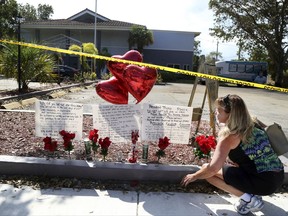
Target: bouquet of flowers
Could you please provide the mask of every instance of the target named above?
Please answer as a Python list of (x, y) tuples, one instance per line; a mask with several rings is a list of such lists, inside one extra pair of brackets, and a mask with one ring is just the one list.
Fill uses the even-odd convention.
[(165, 150), (170, 144), (170, 139), (167, 139), (169, 138), (165, 136), (164, 138), (159, 138), (158, 146), (159, 148), (156, 153), (156, 155), (158, 159), (158, 161), (159, 161), (161, 157), (165, 157)]
[(137, 154), (136, 145), (137, 142), (139, 137), (139, 132), (137, 129), (136, 131), (132, 131), (131, 134), (132, 148), (132, 152), (131, 157), (128, 158), (128, 161), (131, 163), (136, 163), (137, 159), (136, 154)]
[(64, 150), (69, 152), (69, 157), (70, 155), (70, 150), (71, 152), (74, 148), (72, 140), (75, 138), (75, 133), (70, 133), (64, 130), (61, 130), (59, 133), (62, 137), (64, 141)]
[(105, 159), (108, 154), (108, 147), (110, 146), (111, 142), (109, 138), (110, 137), (107, 137), (103, 139), (101, 137), (99, 140), (99, 144), (101, 148), (101, 150), (100, 154), (103, 155), (103, 161), (105, 161)]
[(57, 148), (57, 141), (52, 141), (51, 137), (46, 137), (43, 139), (44, 145), (44, 149), (50, 152), (55, 152)]
[(99, 146), (100, 147), (98, 143), (97, 143), (99, 135), (98, 134), (98, 130), (96, 129), (92, 129), (94, 130), (90, 130), (89, 135), (89, 139), (92, 143), (92, 145), (91, 146), (94, 153), (94, 156), (95, 154), (98, 150)]
[(195, 140), (196, 146), (194, 149), (194, 152), (195, 156), (199, 157), (199, 159), (203, 158), (207, 157), (206, 158), (210, 156), (210, 153), (212, 149), (215, 149), (216, 145), (216, 141), (214, 136), (198, 135)]

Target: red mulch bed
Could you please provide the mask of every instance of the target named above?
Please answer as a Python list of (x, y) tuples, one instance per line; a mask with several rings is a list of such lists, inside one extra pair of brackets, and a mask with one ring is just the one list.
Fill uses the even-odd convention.
[[(0, 154), (3, 155), (46, 158), (48, 152), (44, 150), (43, 138), (35, 136), (35, 116), (34, 112), (16, 112), (2, 111), (0, 114), (1, 121), (0, 128)], [(166, 156), (160, 159), (160, 163), (165, 164), (180, 164), (185, 165), (190, 164), (196, 164), (200, 165), (204, 162), (203, 160), (199, 161), (193, 154), (193, 146), (190, 144), (171, 144), (165, 149)], [(124, 143), (112, 143), (109, 148), (107, 157), (106, 158), (107, 161), (116, 161), (120, 154), (122, 157), (123, 161), (127, 160), (128, 153), (131, 151), (131, 145)], [(86, 159), (83, 142), (77, 141), (73, 141), (74, 149), (70, 155), (71, 159), (80, 160)], [(149, 144), (149, 150), (148, 163), (153, 163), (157, 162), (157, 158), (155, 154), (158, 149), (157, 142)], [(83, 125), (83, 132), (88, 133), (92, 128), (93, 130), (92, 116), (84, 116)], [(55, 154), (55, 157), (63, 159), (68, 157), (68, 153), (64, 151), (62, 140), (58, 140), (58, 150)], [(206, 134), (209, 133), (210, 126), (207, 122), (203, 121), (200, 125), (198, 132)], [(142, 143), (137, 143), (137, 147), (139, 158), (138, 162), (141, 162), (142, 150)], [(93, 159), (101, 160), (103, 156), (97, 153)], [(193, 128), (196, 129), (196, 122), (193, 122)], [(194, 134), (192, 130), (190, 134)]]

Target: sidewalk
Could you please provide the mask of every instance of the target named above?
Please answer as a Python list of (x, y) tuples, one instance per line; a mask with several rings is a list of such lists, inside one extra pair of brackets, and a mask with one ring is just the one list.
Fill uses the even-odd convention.
[[(228, 195), (184, 193), (177, 193), (171, 192), (167, 193), (151, 192), (147, 193), (130, 191), (92, 190), (87, 189), (77, 190), (63, 188), (59, 190), (46, 189), (44, 190), (40, 189), (36, 190), (30, 187), (16, 188), (10, 185), (4, 184), (0, 184), (0, 216), (33, 215), (37, 216), (46, 215), (90, 215), (101, 216), (105, 215), (122, 216), (162, 215), (169, 216), (184, 216), (188, 215), (195, 216), (202, 216), (213, 215), (230, 216), (239, 215), (233, 208), (232, 204), (238, 199)], [(261, 211), (254, 214), (251, 213), (247, 215), (283, 216), (287, 216), (288, 210), (287, 202), (288, 198), (288, 193), (284, 194), (276, 194), (272, 196), (268, 196), (262, 197), (265, 203), (264, 207)]]
[[(133, 215), (137, 216), (146, 215), (167, 215), (184, 216), (188, 215), (199, 216), (215, 215), (224, 216), (229, 216), (238, 215), (234, 209), (232, 204), (237, 201), (237, 197), (231, 196), (227, 194), (213, 194), (168, 192), (146, 192), (87, 189), (75, 189), (61, 188), (60, 190), (46, 189), (33, 189), (30, 187), (17, 188), (6, 184), (0, 184), (0, 216), (50, 215), (109, 215), (122, 216)], [(40, 175), (41, 176), (64, 176), (78, 179), (82, 177), (88, 179), (98, 177), (105, 181), (105, 177), (109, 176), (109, 179), (130, 179), (130, 181), (137, 179), (140, 181), (149, 179), (157, 180), (161, 182), (165, 182), (163, 179), (178, 183), (185, 174), (185, 172), (189, 172), (190, 167), (180, 166), (176, 173), (176, 168), (172, 166), (158, 167), (155, 165), (141, 167), (141, 164), (127, 164), (107, 162), (103, 163), (89, 163), (83, 160), (68, 161), (64, 160), (52, 160), (6, 156), (1, 156), (0, 169), (8, 175), (23, 174), (30, 176)], [(261, 212), (254, 213), (256, 215), (287, 216), (288, 212), (287, 199), (288, 201), (288, 192), (284, 193), (276, 193), (270, 196), (264, 196), (265, 205)], [(130, 165), (135, 168), (129, 170)], [(285, 169), (285, 174), (287, 177), (287, 169)]]

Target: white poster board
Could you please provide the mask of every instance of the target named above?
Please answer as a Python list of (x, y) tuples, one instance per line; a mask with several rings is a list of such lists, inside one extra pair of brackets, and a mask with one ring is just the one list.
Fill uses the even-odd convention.
[(59, 131), (64, 130), (70, 132), (75, 133), (75, 140), (82, 140), (83, 110), (83, 104), (61, 102), (38, 100), (35, 104), (35, 118), (36, 132), (36, 136), (40, 137), (44, 137), (48, 136), (54, 138), (61, 138)]
[(143, 104), (142, 121), (142, 126), (141, 133), (142, 141), (157, 141), (165, 136), (169, 138), (171, 143), (180, 144), (188, 144), (190, 136), (191, 131), (192, 107), (181, 106), (177, 106), (158, 104)]
[[(132, 104), (130, 105), (108, 105), (92, 105), (93, 121), (93, 127), (98, 130), (99, 138), (109, 137), (112, 142), (131, 142), (131, 132), (137, 130), (141, 131), (140, 126), (141, 128), (141, 105)], [(138, 140), (140, 142), (140, 136)]]

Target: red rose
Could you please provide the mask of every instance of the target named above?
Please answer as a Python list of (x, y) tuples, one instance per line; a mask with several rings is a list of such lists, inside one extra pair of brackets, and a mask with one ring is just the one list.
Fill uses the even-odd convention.
[(98, 137), (99, 137), (98, 132), (98, 130), (94, 129), (92, 130), (90, 130), (89, 135), (89, 141), (90, 139), (93, 143), (97, 143)]
[(103, 139), (101, 138), (99, 139), (99, 143), (102, 149), (108, 149), (109, 145), (110, 147), (111, 141), (110, 142), (109, 137), (107, 137)]
[(71, 152), (69, 151), (73, 150), (74, 147), (71, 140), (75, 138), (75, 133), (70, 133), (64, 130), (62, 130), (58, 133), (63, 137), (64, 142), (64, 144), (63, 142), (64, 148), (65, 150)]
[(171, 140), (169, 139), (165, 136), (164, 138), (159, 138), (159, 140), (158, 147), (162, 150), (166, 149), (170, 143), (169, 141)]
[(43, 139), (44, 143), (44, 150), (50, 151), (53, 152), (57, 149), (57, 141), (52, 141), (51, 137), (46, 137)]
[(139, 132), (137, 129), (136, 131), (132, 131), (131, 134), (131, 139), (133, 144), (137, 144), (136, 143), (138, 140), (139, 136)]
[(67, 132), (65, 130), (61, 130), (59, 133), (60, 135), (64, 137), (65, 136)]
[(196, 137), (195, 142), (199, 145), (196, 148), (195, 154), (201, 158), (205, 156), (209, 155), (210, 151), (216, 147), (216, 140), (214, 136), (210, 136), (200, 135)]
[(50, 144), (52, 140), (51, 137), (45, 137), (43, 140), (45, 144)]

